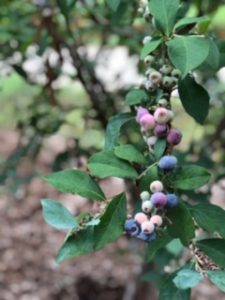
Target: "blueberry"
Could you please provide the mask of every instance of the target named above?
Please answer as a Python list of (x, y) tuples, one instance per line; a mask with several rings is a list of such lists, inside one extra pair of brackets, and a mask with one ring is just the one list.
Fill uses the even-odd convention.
[(151, 203), (156, 207), (164, 207), (167, 203), (167, 198), (165, 194), (161, 192), (157, 192), (153, 194), (150, 199)]
[(146, 201), (149, 200), (150, 196), (149, 192), (147, 191), (143, 191), (140, 195), (140, 197), (142, 201)]
[(141, 231), (137, 237), (138, 238), (144, 241), (148, 242), (152, 241), (156, 239), (156, 233), (154, 232), (150, 233), (152, 234), (147, 234), (142, 231)]
[(177, 158), (175, 156), (169, 155), (165, 155), (167, 156), (164, 156), (160, 159), (159, 164), (159, 168), (163, 170), (168, 171), (172, 170), (176, 167), (177, 163)]
[(165, 124), (157, 124), (154, 130), (154, 133), (157, 137), (162, 138), (167, 136), (168, 128), (169, 127)]
[(133, 219), (130, 219), (125, 222), (125, 227), (124, 225), (125, 230), (129, 236), (134, 237), (138, 235), (141, 231), (141, 228), (139, 224)]
[(171, 145), (178, 145), (180, 142), (182, 138), (182, 134), (178, 129), (174, 128), (170, 129), (170, 130), (167, 136), (167, 142)]
[(167, 202), (166, 207), (168, 208), (172, 208), (178, 205), (179, 201), (179, 198), (174, 194), (168, 194), (166, 195), (167, 199)]
[(141, 117), (145, 115), (145, 114), (149, 114), (149, 112), (146, 108), (142, 107), (139, 107), (137, 111), (136, 120), (138, 122), (140, 122)]

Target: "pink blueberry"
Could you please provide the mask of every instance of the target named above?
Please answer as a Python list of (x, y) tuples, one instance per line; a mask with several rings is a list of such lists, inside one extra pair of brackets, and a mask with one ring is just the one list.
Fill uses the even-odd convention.
[(160, 108), (157, 108), (154, 114), (154, 118), (156, 122), (160, 124), (164, 124), (168, 122), (168, 111), (167, 109), (163, 107), (158, 107)]
[(140, 212), (140, 213), (135, 214), (134, 218), (135, 220), (138, 224), (142, 224), (144, 222), (148, 220), (148, 218), (144, 213)]
[(155, 215), (151, 217), (150, 220), (153, 224), (157, 226), (161, 226), (163, 222), (163, 221), (162, 217), (158, 215)]
[(141, 228), (144, 233), (148, 233), (148, 234), (153, 232), (155, 228), (154, 224), (150, 221), (146, 221), (141, 224)]
[(139, 107), (137, 111), (136, 120), (139, 124), (140, 120), (140, 118), (146, 114), (149, 114), (149, 111), (145, 108), (143, 107)]
[(153, 129), (155, 126), (155, 121), (154, 117), (150, 114), (144, 114), (140, 119), (140, 123), (142, 127), (146, 130)]
[(160, 208), (160, 207), (164, 207), (167, 203), (167, 198), (165, 194), (161, 192), (157, 192), (155, 193), (151, 196), (150, 200), (154, 206)]
[(165, 124), (158, 124), (155, 126), (154, 133), (157, 137), (162, 138), (167, 136), (168, 128), (169, 127)]
[(153, 181), (150, 185), (150, 190), (154, 193), (158, 192), (162, 192), (164, 187), (163, 186), (162, 182), (157, 180), (155, 181)]
[(167, 142), (172, 145), (178, 145), (181, 141), (182, 137), (182, 133), (180, 132), (181, 131), (175, 128), (174, 128), (170, 129), (170, 130), (167, 136)]

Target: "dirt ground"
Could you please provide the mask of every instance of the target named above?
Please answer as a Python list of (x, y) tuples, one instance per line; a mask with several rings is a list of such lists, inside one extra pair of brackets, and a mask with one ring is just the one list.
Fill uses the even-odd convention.
[[(56, 264), (54, 258), (59, 247), (63, 241), (64, 234), (51, 228), (43, 221), (40, 203), (42, 197), (60, 200), (75, 214), (79, 213), (82, 209), (94, 209), (85, 199), (68, 195), (59, 194), (37, 176), (33, 178), (30, 184), (26, 187), (21, 187), (18, 193), (7, 197), (3, 194), (0, 200), (0, 218), (1, 222), (0, 231), (0, 300), (131, 300), (136, 289), (135, 280), (141, 271), (141, 246), (137, 244), (131, 246), (127, 239), (123, 238), (99, 251), (79, 258), (73, 259), (60, 265)], [(66, 147), (66, 142), (60, 137), (54, 137), (46, 141), (45, 146), (34, 163), (25, 158), (19, 169), (20, 174), (24, 174), (33, 168), (39, 173), (50, 173), (49, 163), (54, 159), (55, 155)], [(203, 282), (193, 293), (192, 300), (225, 300), (225, 294), (220, 293), (217, 289), (207, 282)], [(8, 131), (0, 132), (0, 153), (7, 155), (13, 150), (16, 144), (17, 133)], [(113, 185), (113, 193), (117, 193), (123, 189), (123, 181), (117, 180), (109, 185), (107, 181), (103, 182), (103, 187), (108, 195), (112, 192), (111, 186)], [(148, 299), (152, 300), (157, 299), (153, 293), (137, 299), (143, 300)], [(224, 189), (215, 188), (214, 194), (224, 196)]]

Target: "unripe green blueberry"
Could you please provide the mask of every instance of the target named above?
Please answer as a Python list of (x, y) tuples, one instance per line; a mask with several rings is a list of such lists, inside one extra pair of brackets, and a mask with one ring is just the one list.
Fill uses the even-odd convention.
[(135, 221), (139, 224), (141, 224), (146, 221), (148, 221), (148, 218), (144, 213), (140, 212), (138, 213), (134, 216)]
[(169, 75), (170, 74), (172, 70), (172, 66), (167, 64), (163, 65), (160, 69), (160, 72), (164, 74), (165, 75)]
[(141, 228), (143, 232), (149, 234), (153, 232), (155, 228), (154, 224), (150, 221), (146, 221), (141, 224)]
[(179, 80), (177, 80), (179, 79), (173, 76), (171, 78), (172, 81), (172, 85), (175, 86), (177, 85)]
[(157, 71), (153, 68), (148, 68), (145, 73), (145, 74), (148, 78), (151, 73)]
[(162, 76), (160, 72), (156, 71), (154, 71), (150, 73), (149, 78), (152, 83), (157, 85), (160, 84), (161, 80), (162, 80)]
[(150, 195), (148, 191), (143, 191), (140, 195), (140, 197), (142, 201), (146, 201), (150, 199)]
[(140, 15), (144, 14), (145, 11), (143, 7), (139, 7), (137, 11), (138, 14)]
[(146, 21), (150, 21), (150, 14), (148, 10), (145, 11), (143, 16)]
[(165, 99), (163, 98), (159, 100), (158, 103), (160, 106), (167, 107), (168, 105), (168, 101)]
[(145, 83), (145, 87), (147, 91), (152, 92), (154, 92), (156, 89), (156, 85), (154, 84), (149, 80), (148, 79)]
[(169, 88), (173, 86), (173, 81), (172, 77), (166, 76), (164, 76), (162, 80), (162, 83), (165, 88)]
[(150, 190), (154, 193), (158, 192), (162, 192), (164, 188), (163, 185), (164, 184), (160, 181), (156, 180), (157, 181), (153, 181), (150, 185)]
[(152, 203), (149, 201), (144, 201), (142, 204), (142, 211), (145, 213), (150, 213), (154, 207)]
[(152, 37), (150, 36), (145, 36), (143, 39), (142, 43), (145, 45), (146, 44), (152, 40)]
[(161, 216), (157, 215), (155, 215), (150, 218), (150, 222), (151, 222), (156, 226), (161, 226), (163, 224), (163, 220)]
[(178, 78), (176, 79), (180, 79), (182, 75), (181, 71), (178, 69), (173, 69), (171, 73), (172, 76)]
[(168, 111), (168, 121), (172, 121), (173, 120), (175, 115), (173, 111), (169, 110)]
[(154, 62), (155, 58), (153, 55), (149, 55), (145, 57), (144, 61), (145, 65), (150, 65)]

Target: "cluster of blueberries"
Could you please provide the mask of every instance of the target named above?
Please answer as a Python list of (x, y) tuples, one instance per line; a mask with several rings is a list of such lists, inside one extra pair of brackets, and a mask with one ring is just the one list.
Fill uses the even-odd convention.
[[(150, 185), (150, 190), (151, 194), (147, 191), (143, 191), (140, 195), (142, 202), (142, 212), (136, 213), (133, 218), (127, 220), (125, 224), (125, 230), (130, 237), (136, 237), (147, 242), (153, 241), (156, 237), (156, 231), (157, 227), (163, 226), (163, 220), (162, 216), (157, 213), (162, 211), (164, 209), (169, 209), (174, 207), (178, 205), (179, 201), (178, 197), (174, 194), (168, 193), (164, 193), (164, 187), (161, 181), (155, 180)], [(171, 171), (175, 168), (177, 164), (177, 158), (171, 155), (165, 155), (160, 159), (159, 164), (159, 168), (163, 171)]]
[[(142, 133), (145, 140), (148, 145), (150, 152), (155, 144), (157, 140), (161, 138), (165, 138), (167, 142), (168, 146), (173, 146), (178, 145), (181, 141), (182, 137), (182, 133), (178, 129), (171, 127), (171, 122), (174, 116), (172, 111), (162, 106), (163, 98), (159, 105), (156, 109), (153, 115), (150, 113), (147, 108), (141, 107), (137, 109), (136, 121), (140, 124)], [(166, 100), (166, 106), (168, 102)]]

